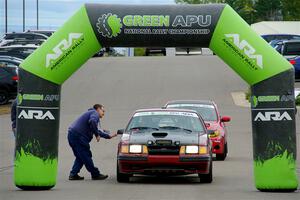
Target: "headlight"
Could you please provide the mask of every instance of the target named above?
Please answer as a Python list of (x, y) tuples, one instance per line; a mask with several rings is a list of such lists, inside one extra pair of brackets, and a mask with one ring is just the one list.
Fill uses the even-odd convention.
[(142, 153), (142, 145), (130, 145), (129, 148), (129, 153)]
[(186, 146), (185, 153), (188, 154), (198, 154), (199, 150), (199, 147), (197, 146)]
[(199, 146), (193, 145), (190, 145), (186, 146), (181, 146), (180, 151), (180, 155), (189, 154), (208, 154), (208, 150), (207, 146)]
[(129, 146), (127, 145), (122, 145), (121, 148), (120, 152), (126, 154), (127, 153), (128, 155), (129, 151)]
[(209, 134), (209, 138), (213, 138), (221, 136), (220, 135), (220, 131), (216, 130), (213, 134)]
[(199, 154), (208, 154), (208, 151), (206, 146), (200, 146), (200, 149)]
[(135, 154), (139, 154), (143, 153), (144, 154), (148, 154), (148, 149), (146, 145), (122, 145), (121, 148), (120, 153), (126, 154), (131, 153)]

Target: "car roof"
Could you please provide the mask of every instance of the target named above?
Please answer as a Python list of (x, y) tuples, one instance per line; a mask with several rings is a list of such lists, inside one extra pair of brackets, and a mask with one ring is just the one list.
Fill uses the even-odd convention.
[(17, 44), (17, 45), (4, 46), (0, 46), (1, 49), (18, 48), (37, 48), (40, 46), (32, 44), (21, 45)]
[(34, 32), (28, 31), (30, 32), (12, 32), (4, 34), (6, 35), (38, 35), (43, 36), (47, 38), (49, 37), (45, 35), (40, 33)]
[(152, 108), (148, 109), (140, 109), (135, 111), (134, 113), (143, 112), (155, 112), (159, 111), (164, 112), (187, 112), (194, 113), (198, 115), (198, 113), (196, 111), (187, 109), (182, 109), (166, 108)]
[(264, 34), (260, 36), (300, 36), (300, 35), (296, 34), (278, 34), (275, 33), (271, 34)]
[(0, 59), (14, 60), (18, 60), (22, 61), (22, 59), (16, 57), (3, 55), (0, 55)]
[(214, 105), (215, 103), (213, 101), (209, 100), (174, 100), (167, 102), (166, 106), (167, 105), (174, 104), (201, 104), (210, 105)]
[(23, 60), (19, 58), (11, 56), (1, 55), (0, 56), (0, 60), (9, 60), (22, 62)]
[(42, 29), (44, 30), (28, 30), (25, 32), (38, 32), (36, 33), (45, 32), (53, 32), (54, 34), (55, 30), (46, 30)]
[(37, 33), (45, 35), (48, 37), (49, 37), (56, 31), (54, 30), (27, 30), (26, 33)]
[(28, 45), (32, 44), (33, 45), (37, 45), (39, 46), (45, 41), (47, 40), (43, 39), (22, 39), (16, 38), (18, 39), (8, 40), (7, 41), (7, 42), (1, 45), (3, 46), (7, 46), (20, 45), (25, 46), (23, 45)]

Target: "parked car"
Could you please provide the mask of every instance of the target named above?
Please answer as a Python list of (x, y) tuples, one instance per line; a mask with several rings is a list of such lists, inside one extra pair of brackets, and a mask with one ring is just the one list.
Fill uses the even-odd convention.
[(44, 42), (47, 40), (38, 39), (32, 40), (27, 39), (29, 40), (19, 39), (15, 39), (13, 40), (7, 41), (6, 43), (1, 46), (4, 47), (16, 45), (34, 45), (39, 46)]
[(294, 67), (295, 73), (295, 77), (296, 79), (300, 79), (300, 40), (285, 40), (287, 41), (282, 41), (278, 42), (274, 48), (288, 60)]
[(176, 50), (175, 54), (177, 55), (175, 56), (184, 55), (201, 55), (202, 53), (202, 48), (198, 47), (199, 48), (195, 47), (179, 47), (175, 48)]
[(118, 146), (117, 169), (117, 182), (129, 182), (129, 178), (135, 174), (159, 175), (157, 174), (172, 175), (198, 174), (200, 178), (200, 182), (211, 183), (213, 179), (212, 174), (212, 156), (210, 142), (208, 138), (209, 133), (205, 127), (204, 121), (196, 112), (191, 110), (169, 109), (145, 109), (136, 111), (130, 120), (125, 130), (118, 130), (118, 134), (123, 134), (122, 138)]
[(14, 33), (7, 33), (1, 38), (0, 42), (0, 46), (2, 46), (6, 44), (8, 42), (10, 42), (17, 39), (28, 40), (47, 40), (48, 38), (49, 37), (43, 34), (28, 32), (22, 33), (18, 33), (12, 32)]
[(266, 35), (262, 35), (260, 36), (268, 42), (268, 43), (273, 40), (287, 40), (298, 39), (298, 40), (300, 39), (300, 35), (290, 34), (264, 34)]
[(48, 37), (49, 37), (56, 31), (52, 30), (27, 30), (26, 33), (36, 33), (46, 35)]
[(25, 59), (39, 47), (40, 46), (34, 45), (28, 44), (30, 45), (13, 45), (5, 47), (0, 47), (0, 55), (4, 55), (9, 56), (16, 57), (21, 59)]
[(18, 67), (22, 61), (23, 60), (14, 57), (8, 56), (0, 56), (0, 104), (6, 104), (10, 99), (14, 99), (15, 98), (17, 94), (18, 76)]
[(166, 48), (156, 47), (148, 47), (147, 49), (146, 47), (145, 54), (147, 56), (155, 54), (160, 54), (164, 56), (166, 56)]
[(227, 157), (228, 149), (227, 135), (228, 135), (225, 122), (229, 122), (231, 120), (230, 117), (226, 116), (221, 117), (216, 104), (212, 101), (194, 100), (178, 100), (176, 101), (172, 101), (168, 102), (165, 106), (167, 108), (186, 109), (190, 109), (196, 111), (200, 115), (201, 115), (205, 123), (207, 129), (214, 131), (214, 134), (209, 135), (212, 145), (212, 153), (216, 154), (216, 160), (223, 160)]

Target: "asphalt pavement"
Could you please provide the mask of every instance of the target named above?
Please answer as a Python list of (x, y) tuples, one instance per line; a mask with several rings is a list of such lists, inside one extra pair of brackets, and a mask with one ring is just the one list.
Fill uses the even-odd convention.
[[(232, 92), (247, 90), (248, 86), (240, 77), (216, 56), (192, 56), (188, 57), (145, 57), (123, 58), (92, 58), (68, 80), (64, 84), (62, 88), (61, 114), (59, 152), (59, 163), (57, 185), (50, 191), (21, 191), (13, 185), (13, 163), (14, 139), (10, 130), (10, 114), (0, 115), (0, 200), (10, 200), (14, 199), (29, 200), (41, 199), (46, 200), (60, 199), (69, 200), (81, 199), (88, 200), (152, 200), (156, 199), (163, 200), (191, 199), (212, 200), (250, 200), (254, 199), (265, 200), (280, 200), (284, 199), (293, 200), (300, 200), (300, 194), (299, 190), (293, 193), (265, 193), (257, 191), (254, 186), (252, 150), (252, 137), (250, 117), (250, 108), (236, 106), (231, 96)], [(128, 183), (119, 184), (116, 180), (116, 156), (117, 146), (120, 136), (111, 140), (102, 139), (98, 144), (94, 139), (91, 144), (95, 164), (104, 173), (109, 175), (108, 179), (100, 181), (92, 181), (89, 174), (84, 167), (80, 173), (85, 177), (85, 181), (68, 181), (68, 175), (74, 159), (66, 138), (67, 127), (83, 112), (96, 103), (100, 103), (105, 106), (106, 114), (102, 122), (102, 127), (114, 131), (125, 127), (131, 115), (136, 109), (145, 108), (160, 107), (170, 100), (178, 99), (210, 99), (216, 102), (222, 115), (228, 115), (233, 119), (228, 124), (228, 133), (229, 153), (226, 161), (213, 161), (213, 182), (209, 184), (201, 184), (196, 175), (173, 177), (135, 177)], [(299, 141), (300, 132), (297, 128), (298, 153), (300, 148)], [(297, 124), (299, 128), (299, 120), (300, 112), (298, 112)], [(298, 176), (300, 163), (298, 158)], [(296, 87), (300, 87), (300, 83), (296, 83)]]

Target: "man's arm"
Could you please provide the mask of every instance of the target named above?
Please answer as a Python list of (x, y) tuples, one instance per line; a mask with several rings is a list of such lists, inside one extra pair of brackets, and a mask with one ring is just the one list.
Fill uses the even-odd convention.
[(98, 113), (93, 114), (95, 113), (91, 114), (89, 121), (90, 126), (93, 132), (97, 139), (98, 136), (102, 137), (106, 139), (110, 139), (111, 137), (111, 136), (103, 131), (98, 129), (98, 124), (99, 120)]

